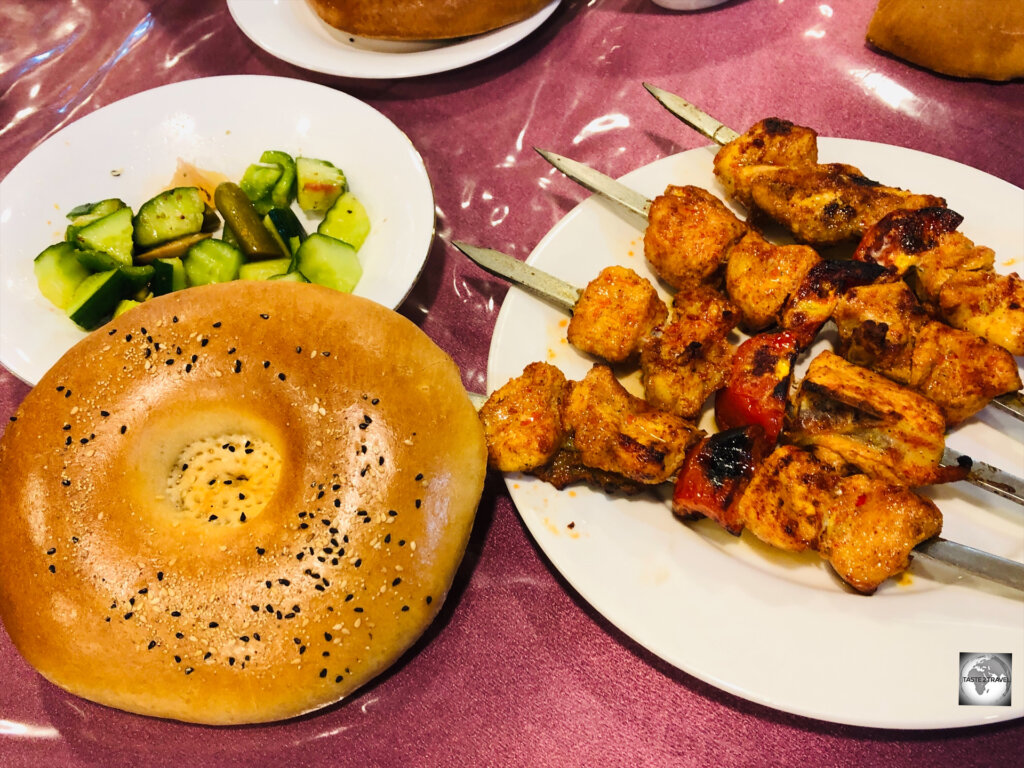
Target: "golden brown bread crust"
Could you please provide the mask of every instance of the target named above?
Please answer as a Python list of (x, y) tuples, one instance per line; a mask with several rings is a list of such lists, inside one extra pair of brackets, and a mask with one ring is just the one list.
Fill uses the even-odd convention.
[[(315, 286), (283, 283), (238, 282), (191, 289), (147, 302), (93, 333), (68, 352), (26, 397), (0, 443), (0, 549), (0, 615), (16, 647), (45, 677), (79, 695), (107, 705), (145, 714), (216, 725), (268, 721), (299, 715), (342, 698), (389, 666), (421, 635), (445, 599), (466, 545), (484, 480), (486, 452), (482, 429), (453, 362), (412, 323), (372, 302)], [(217, 460), (252, 461), (249, 445), (280, 458), (280, 475), (260, 491), (260, 465), (232, 473), (210, 464), (195, 491), (221, 494), (194, 506), (173, 502), (167, 477), (182, 477), (181, 457), (203, 437), (213, 439)], [(245, 489), (258, 497), (238, 502)]]
[(311, 6), (320, 17), (331, 26), (362, 37), (398, 40), (418, 40), (447, 39), (479, 34), (522, 20), (540, 11), (551, 0), (309, 0)]
[(1001, 81), (1024, 76), (1024, 3), (1013, 0), (880, 0), (867, 29), (867, 40), (875, 46), (910, 62), (941, 73), (958, 77), (987, 79)]

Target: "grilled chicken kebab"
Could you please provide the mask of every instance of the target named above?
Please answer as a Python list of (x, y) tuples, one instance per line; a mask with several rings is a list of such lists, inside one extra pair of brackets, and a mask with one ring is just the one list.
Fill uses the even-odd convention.
[[(673, 507), (680, 516), (707, 515), (735, 534), (745, 527), (765, 542), (789, 550), (816, 549), (851, 587), (870, 594), (881, 582), (906, 568), (913, 547), (941, 531), (941, 515), (935, 506), (898, 484), (864, 474), (853, 474), (843, 460), (827, 463), (793, 444), (773, 449), (758, 425), (707, 437), (670, 414), (663, 413), (625, 391), (606, 366), (595, 365), (582, 381), (570, 383), (554, 365), (534, 363), (491, 395), (479, 412), (487, 438), (490, 465), (498, 470), (528, 472), (560, 488), (581, 480), (606, 489), (634, 492), (677, 476)], [(737, 453), (736, 435), (747, 451)]]
[(714, 172), (729, 194), (757, 217), (766, 217), (785, 226), (798, 241), (812, 245), (830, 245), (861, 237), (866, 230), (892, 211), (945, 206), (944, 198), (916, 194), (880, 184), (868, 178), (856, 167), (840, 163), (818, 164), (817, 132), (778, 118), (766, 118), (720, 149), (714, 160)]

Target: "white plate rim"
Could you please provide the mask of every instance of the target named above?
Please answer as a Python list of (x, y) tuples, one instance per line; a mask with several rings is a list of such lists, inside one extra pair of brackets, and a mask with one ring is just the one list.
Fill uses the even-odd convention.
[[(781, 685), (778, 674), (724, 666), (723, 657), (751, 651), (737, 640), (753, 620), (758, 640), (786, 658), (785, 638), (792, 625), (811, 630), (834, 651), (848, 650), (842, 630), (871, 630), (871, 636), (902, 647), (942, 629), (950, 643), (972, 643), (977, 636), (949, 613), (969, 603), (983, 616), (987, 610), (1004, 622), (996, 633), (1013, 648), (959, 648), (963, 651), (1013, 652), (1024, 659), (1024, 611), (1020, 599), (997, 587), (976, 589), (959, 583), (938, 565), (934, 571), (917, 562), (909, 588), (890, 584), (868, 599), (842, 590), (814, 555), (782, 563), (743, 538), (734, 540), (705, 520), (695, 528), (677, 522), (655, 502), (613, 500), (581, 487), (559, 492), (529, 476), (511, 475), (505, 481), (521, 518), (551, 563), (580, 595), (617, 628), (657, 656), (713, 686), (774, 709), (830, 722), (886, 729), (932, 729), (971, 726), (1017, 718), (1024, 714), (1024, 690), (1019, 676), (1013, 684), (1013, 707), (963, 707), (955, 703), (957, 662), (946, 658), (945, 679), (932, 678), (930, 664), (939, 664), (931, 650), (912, 659), (909, 675), (922, 685), (952, 689), (917, 700), (884, 702), (884, 692), (833, 690), (830, 697), (812, 687)], [(919, 190), (931, 171), (963, 183), (945, 187), (950, 206), (968, 216), (962, 229), (977, 242), (995, 246), (998, 260), (1000, 242), (1012, 242), (1016, 254), (1024, 253), (1024, 234), (1010, 222), (994, 241), (981, 236), (1010, 211), (1024, 207), (1024, 190), (964, 165), (921, 152), (865, 141), (823, 138), (818, 141), (823, 161), (849, 162), (887, 183)], [(580, 286), (607, 263), (618, 262), (644, 273), (639, 222), (594, 195), (573, 208), (538, 244), (526, 261)], [(556, 310), (513, 288), (498, 314), (488, 361), (488, 391), (492, 391), (534, 359), (577, 366), (569, 378), (579, 377), (590, 364), (564, 343), (564, 319)], [(956, 491), (939, 491), (935, 496), (946, 513), (946, 536), (1020, 560), (1024, 559), (1024, 538), (1017, 509), (966, 491), (967, 504)], [(725, 196), (710, 172), (715, 148), (703, 147), (661, 159), (622, 177), (624, 182), (651, 197), (669, 183), (698, 184)], [(1024, 450), (1018, 442), (1008, 454), (993, 430), (1004, 423), (987, 415), (960, 429), (949, 440), (951, 447), (998, 465), (1014, 461), (1024, 468)], [(711, 660), (699, 657), (683, 638), (674, 644), (666, 632), (691, 633), (694, 620), (715, 620), (721, 633), (712, 639)], [(644, 611), (666, 611), (666, 596), (679, 600), (673, 607), (688, 620), (643, 623)], [(619, 238), (608, 255), (581, 237), (583, 230)], [(637, 548), (631, 536), (655, 547), (643, 563), (619, 553)], [(543, 337), (517, 348), (514, 338), (536, 331)], [(838, 675), (847, 685), (858, 685), (858, 669)], [(733, 577), (708, 586), (708, 573)], [(717, 611), (723, 600), (743, 613)], [(624, 230), (632, 254), (623, 256)], [(795, 608), (783, 599), (795, 597), (803, 603)], [(1018, 441), (1024, 439), (1024, 429), (1012, 427)], [(966, 505), (969, 519), (963, 521), (949, 511), (962, 514)], [(576, 239), (571, 249), (561, 241), (570, 235)], [(856, 610), (855, 622), (843, 618), (848, 610)], [(623, 568), (635, 568), (641, 575), (623, 574)], [(588, 254), (583, 265), (572, 254)], [(835, 666), (818, 668), (828, 677)], [(973, 196), (972, 184), (987, 193)], [(908, 604), (918, 615), (904, 616)], [(997, 514), (975, 508), (990, 505)], [(821, 653), (811, 662), (827, 663)], [(631, 588), (642, 582), (650, 589)]]
[(276, 58), (302, 68), (331, 75), (364, 79), (398, 79), (418, 77), (452, 70), (489, 58), (524, 39), (543, 24), (554, 12), (561, 0), (554, 0), (531, 17), (489, 32), (453, 41), (414, 43), (372, 43), (378, 50), (349, 44), (344, 33), (331, 28), (319, 18), (305, 0), (275, 0), (271, 2), (253, 2), (249, 0), (227, 0), (228, 9), (236, 24), (251, 41)]
[[(67, 348), (85, 335), (39, 294), (32, 272), (32, 258), (50, 243), (58, 241), (66, 222), (62, 215), (75, 204), (110, 196), (122, 197), (134, 209), (169, 180), (179, 156), (189, 161), (188, 148), (209, 153), (215, 148), (227, 147), (224, 165), (206, 164), (209, 169), (236, 176), (266, 148), (279, 148), (331, 159), (346, 170), (353, 191), (366, 203), (374, 228), (360, 252), (365, 274), (353, 292), (393, 309), (402, 303), (421, 274), (434, 239), (436, 222), (433, 192), (423, 159), (406, 134), (378, 110), (343, 92), (299, 79), (258, 75), (227, 75), (180, 81), (127, 96), (78, 119), (42, 141), (0, 181), (0, 363), (25, 382), (33, 385)], [(134, 118), (124, 131), (128, 148), (133, 141), (165, 142), (169, 154), (156, 153), (153, 172), (143, 169), (112, 182), (108, 171), (75, 175), (69, 185), (37, 200), (41, 177), (57, 178), (56, 168), (67, 167), (75, 145), (113, 128), (128, 114)], [(262, 127), (252, 129), (238, 123), (258, 117), (255, 113), (265, 103), (296, 103), (294, 113), (280, 112), (255, 125), (287, 126), (289, 137), (269, 135)], [(142, 146), (126, 149), (107, 141), (93, 156), (75, 161), (111, 170), (123, 156), (139, 155)], [(188, 133), (189, 121), (211, 125), (211, 135), (197, 136)], [(359, 138), (359, 152), (337, 146), (336, 140)], [(120, 187), (149, 188), (149, 193), (121, 192)], [(255, 149), (233, 151), (229, 148), (242, 144)], [(304, 146), (286, 146), (291, 137)], [(32, 340), (23, 339), (27, 327)], [(338, 117), (347, 119), (339, 129)]]

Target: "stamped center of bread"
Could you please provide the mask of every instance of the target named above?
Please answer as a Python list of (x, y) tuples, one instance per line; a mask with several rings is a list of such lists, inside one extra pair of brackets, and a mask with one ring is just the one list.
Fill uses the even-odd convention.
[(237, 524), (252, 519), (262, 511), (274, 493), (281, 473), (281, 456), (271, 444), (252, 435), (234, 433), (201, 439), (187, 445), (176, 461), (167, 480), (167, 500), (183, 515), (218, 524)]

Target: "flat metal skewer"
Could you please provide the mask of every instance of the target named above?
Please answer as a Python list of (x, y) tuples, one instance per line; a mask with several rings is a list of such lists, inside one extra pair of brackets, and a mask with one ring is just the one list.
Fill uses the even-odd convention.
[(718, 144), (723, 145), (738, 138), (740, 134), (677, 95), (648, 83), (644, 82), (643, 86), (658, 101), (677, 117), (705, 136)]

